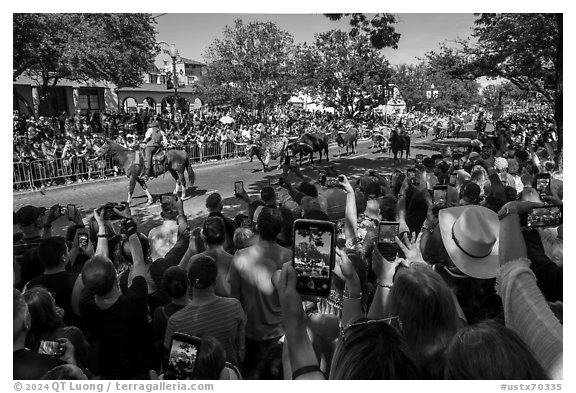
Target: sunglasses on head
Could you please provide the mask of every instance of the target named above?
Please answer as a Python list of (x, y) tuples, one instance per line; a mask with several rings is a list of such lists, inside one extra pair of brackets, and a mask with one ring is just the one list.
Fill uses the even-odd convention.
[(392, 326), (400, 332), (402, 331), (402, 324), (399, 316), (395, 316), (382, 319), (374, 319), (358, 322), (353, 323), (340, 327), (341, 338), (345, 348), (346, 348), (350, 341), (348, 337), (348, 344), (347, 341), (347, 335), (349, 338), (350, 332), (361, 327), (384, 323)]

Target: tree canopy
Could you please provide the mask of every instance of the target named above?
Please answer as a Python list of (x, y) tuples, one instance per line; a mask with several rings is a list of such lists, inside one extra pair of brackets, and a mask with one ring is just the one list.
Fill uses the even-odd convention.
[(205, 59), (207, 63), (204, 87), (205, 92), (219, 95), (223, 100), (236, 104), (242, 104), (260, 109), (270, 104), (274, 104), (288, 98), (293, 89), (294, 59), (294, 48), (292, 35), (282, 30), (272, 22), (263, 22), (257, 21), (246, 24), (239, 18), (232, 27), (226, 26), (223, 34), (223, 38), (214, 40), (205, 53)]
[(38, 81), (39, 85), (45, 88), (63, 78), (71, 80), (105, 80), (120, 86), (139, 86), (142, 82), (142, 75), (153, 62), (158, 49), (156, 43), (152, 17), (148, 14), (13, 14), (13, 80), (24, 73)]
[(351, 28), (349, 34), (351, 38), (357, 37), (359, 35), (366, 35), (369, 39), (373, 47), (377, 49), (382, 49), (386, 47), (397, 49), (399, 40), (401, 35), (395, 31), (393, 24), (397, 23), (395, 15), (384, 13), (382, 14), (378, 13), (371, 17), (361, 13), (347, 13), (345, 14), (325, 14), (330, 20), (339, 20), (343, 17), (349, 17)]
[(326, 106), (342, 107), (349, 116), (359, 109), (378, 106), (381, 102), (382, 96), (382, 87), (388, 83), (390, 76), (389, 62), (370, 44), (369, 39), (365, 36), (359, 35), (352, 37), (340, 30), (333, 30), (325, 33), (316, 34), (314, 44), (303, 49), (305, 53), (298, 58), (297, 62), (298, 76), (301, 81), (305, 81), (313, 95), (322, 97)]
[(456, 48), (443, 45), (438, 52), (429, 52), (426, 56), (433, 66), (441, 69), (453, 76), (462, 79), (474, 79), (481, 76), (504, 78), (523, 90), (537, 92), (555, 108), (555, 118), (560, 138), (562, 131), (563, 71), (562, 67), (563, 19), (562, 14), (548, 14), (523, 13), (519, 14), (478, 14), (472, 36), (478, 40), (474, 44), (469, 40), (459, 40)]

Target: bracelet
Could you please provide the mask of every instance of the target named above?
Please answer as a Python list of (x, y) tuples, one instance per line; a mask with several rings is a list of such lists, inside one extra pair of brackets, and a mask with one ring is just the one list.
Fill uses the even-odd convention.
[(106, 238), (109, 237), (105, 234), (98, 234), (97, 237), (100, 238)]
[(393, 286), (393, 284), (383, 284), (379, 281), (381, 280), (376, 280), (377, 285), (381, 287), (391, 289)]
[(342, 298), (348, 300), (361, 300), (362, 298), (361, 296), (355, 297), (354, 297), (343, 295)]
[(323, 374), (319, 366), (315, 365), (310, 365), (312, 366), (305, 366), (293, 371), (292, 376), (293, 380), (297, 379), (301, 375), (313, 372), (319, 372)]

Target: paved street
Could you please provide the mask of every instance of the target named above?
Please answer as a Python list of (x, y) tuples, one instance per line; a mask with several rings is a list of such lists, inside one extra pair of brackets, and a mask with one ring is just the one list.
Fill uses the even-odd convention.
[[(202, 166), (195, 167), (196, 177), (195, 187), (188, 190), (188, 195), (192, 197), (184, 202), (185, 211), (191, 223), (206, 215), (205, 202), (206, 195), (217, 191), (224, 197), (225, 211), (232, 217), (247, 207), (233, 196), (234, 182), (242, 180), (246, 189), (250, 195), (258, 195), (261, 188), (271, 183), (277, 183), (282, 170), (274, 170), (263, 174), (261, 164), (255, 157), (252, 163), (245, 159), (240, 159), (218, 165)], [(14, 211), (28, 204), (48, 207), (56, 203), (61, 205), (76, 204), (84, 216), (88, 217), (94, 209), (110, 201), (117, 202), (125, 201), (127, 196), (128, 181), (126, 177), (109, 180), (45, 190), (44, 194), (37, 192), (22, 194), (15, 193), (13, 197), (13, 207)], [(371, 149), (372, 141), (361, 141), (358, 145), (358, 152), (354, 155), (338, 157), (338, 148), (335, 144), (330, 147), (330, 163), (340, 173), (348, 175), (358, 175), (369, 169), (374, 169), (386, 174), (391, 174), (394, 169), (391, 154), (385, 153), (374, 154)], [(131, 206), (133, 214), (141, 222), (147, 222), (140, 229), (145, 233), (161, 222), (160, 213), (160, 195), (171, 193), (175, 186), (170, 175), (152, 180), (148, 183), (150, 191), (156, 202), (149, 207), (146, 203), (146, 195), (137, 184)], [(431, 155), (434, 151), (423, 149), (421, 145), (428, 145), (433, 136), (429, 136), (426, 140), (416, 137), (420, 133), (415, 133), (412, 137), (411, 158), (408, 162), (409, 166), (414, 164), (413, 158), (418, 153)], [(54, 223), (53, 234), (63, 234), (67, 221), (63, 216)], [(304, 163), (301, 170), (308, 176), (317, 177), (317, 172), (308, 163)], [(396, 166), (404, 170), (407, 161), (403, 160)], [(317, 168), (325, 167), (326, 163), (318, 164), (316, 155), (315, 163)], [(296, 181), (297, 177), (290, 173), (289, 180)], [(271, 161), (271, 168), (277, 162)]]

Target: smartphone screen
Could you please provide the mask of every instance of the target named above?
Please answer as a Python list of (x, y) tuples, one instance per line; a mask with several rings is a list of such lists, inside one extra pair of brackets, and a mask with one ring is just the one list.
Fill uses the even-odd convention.
[(523, 215), (521, 225), (526, 228), (535, 229), (533, 228), (555, 227), (561, 225), (563, 221), (563, 207), (560, 205), (553, 205), (549, 206), (545, 206), (531, 209), (527, 214)]
[(83, 233), (79, 233), (78, 235), (78, 239), (79, 247), (82, 248), (86, 248), (88, 245), (88, 235)]
[(235, 195), (243, 195), (244, 192), (243, 181), (237, 181), (236, 183), (235, 181), (234, 187), (235, 191)]
[(449, 185), (454, 187), (456, 185), (457, 175), (456, 173), (452, 173), (449, 178)]
[(200, 347), (201, 340), (197, 337), (189, 336), (179, 333), (175, 333), (172, 338), (169, 355), (166, 367), (165, 378), (173, 380), (193, 380), (194, 371)]
[(299, 293), (314, 296), (327, 297), (330, 292), (331, 277), (334, 264), (335, 252), (335, 226), (332, 222), (300, 219), (294, 223), (293, 250), (293, 265), (297, 273), (297, 289)]
[(68, 219), (73, 221), (76, 214), (76, 209), (75, 205), (71, 204), (68, 204), (67, 207)]
[(382, 256), (388, 260), (393, 260), (396, 256), (398, 251), (398, 247), (395, 239), (399, 232), (399, 222), (380, 222), (378, 229), (378, 234), (377, 243), (378, 249)]
[(39, 354), (44, 354), (54, 356), (61, 356), (63, 353), (63, 351), (61, 343), (54, 341), (48, 341), (42, 340), (41, 339), (40, 344), (38, 351)]
[(460, 169), (460, 163), (459, 159), (453, 159), (452, 162), (453, 170), (457, 170)]
[(435, 186), (433, 189), (433, 210), (437, 215), (437, 211), (443, 208), (447, 207), (447, 187), (445, 186)]
[(538, 174), (535, 178), (535, 187), (540, 196), (549, 195), (550, 195), (550, 175), (548, 174)]
[(325, 180), (325, 186), (328, 187), (335, 187), (339, 186), (339, 182), (338, 177), (326, 177)]

